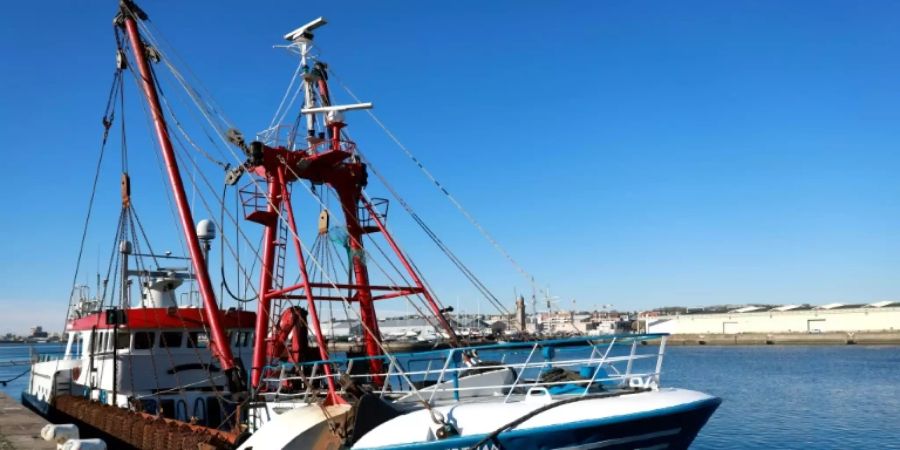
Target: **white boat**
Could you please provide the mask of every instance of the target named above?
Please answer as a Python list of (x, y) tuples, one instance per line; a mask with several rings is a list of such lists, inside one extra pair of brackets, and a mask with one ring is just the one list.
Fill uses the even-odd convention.
[[(335, 429), (352, 431), (333, 448), (358, 449), (490, 449), (687, 448), (720, 403), (719, 398), (695, 391), (659, 386), (667, 335), (615, 335), (545, 341), (512, 343), (393, 355), (381, 358), (388, 369), (380, 376), (387, 381), (380, 389), (365, 390), (357, 410), (331, 416), (291, 410), (259, 428), (240, 448), (305, 448), (296, 444)], [(338, 392), (344, 398), (360, 399), (357, 384), (371, 386), (372, 374), (354, 374), (353, 366), (367, 366), (368, 357), (300, 364), (309, 375), (296, 375), (297, 365), (280, 366), (283, 376), (263, 380), (273, 389), (266, 395), (266, 404), (293, 402), (309, 406), (321, 402), (318, 386), (324, 386), (323, 366), (331, 366), (333, 376), (352, 388)], [(298, 391), (285, 386), (303, 386)], [(321, 425), (311, 432), (312, 423)]]

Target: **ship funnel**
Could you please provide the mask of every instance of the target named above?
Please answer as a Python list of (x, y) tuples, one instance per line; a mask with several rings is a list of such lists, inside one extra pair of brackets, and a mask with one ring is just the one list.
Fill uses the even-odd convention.
[(142, 301), (142, 306), (149, 308), (164, 308), (177, 307), (175, 293), (175, 289), (183, 283), (182, 279), (172, 276), (167, 276), (152, 279), (144, 283)]

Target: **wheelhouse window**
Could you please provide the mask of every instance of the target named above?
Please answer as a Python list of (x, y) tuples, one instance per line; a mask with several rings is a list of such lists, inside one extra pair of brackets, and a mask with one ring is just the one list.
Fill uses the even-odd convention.
[(126, 349), (129, 347), (130, 339), (130, 333), (126, 331), (120, 330), (116, 332), (116, 349)]
[(183, 332), (162, 332), (160, 335), (160, 341), (159, 346), (163, 348), (176, 348), (181, 347), (182, 343)]
[(252, 333), (248, 331), (236, 331), (232, 333), (232, 345), (235, 347), (245, 347), (249, 346), (252, 341)]
[(132, 339), (133, 345), (133, 349), (138, 350), (145, 349), (149, 349), (153, 347), (155, 339), (155, 332), (135, 332)]
[(208, 334), (204, 332), (188, 332), (187, 347), (190, 348), (207, 348), (209, 344)]

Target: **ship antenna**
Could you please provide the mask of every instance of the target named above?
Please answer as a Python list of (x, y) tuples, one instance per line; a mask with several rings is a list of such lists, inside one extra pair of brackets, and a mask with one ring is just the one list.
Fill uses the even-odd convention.
[[(313, 42), (314, 36), (312, 31), (322, 27), (328, 23), (324, 17), (319, 17), (312, 21), (284, 35), (285, 39), (291, 42), (290, 46), (295, 48), (299, 51), (301, 60), (301, 69), (303, 74), (304, 84), (304, 104), (303, 109), (313, 108), (315, 99), (311, 74), (308, 61), (310, 51), (313, 47)], [(307, 132), (307, 140), (310, 141), (315, 138), (315, 118), (313, 114), (307, 114), (306, 120)]]

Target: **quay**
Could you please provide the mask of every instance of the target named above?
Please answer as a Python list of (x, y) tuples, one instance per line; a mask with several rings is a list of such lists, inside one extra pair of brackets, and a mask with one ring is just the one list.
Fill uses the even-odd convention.
[(0, 392), (0, 450), (55, 450), (57, 444), (43, 440), (40, 436), (41, 429), (49, 423), (41, 417), (4, 393)]
[(728, 334), (706, 333), (684, 334), (673, 334), (668, 338), (667, 345), (716, 345), (720, 346), (737, 345), (900, 345), (900, 330), (890, 332), (834, 332), (812, 333), (742, 333)]

